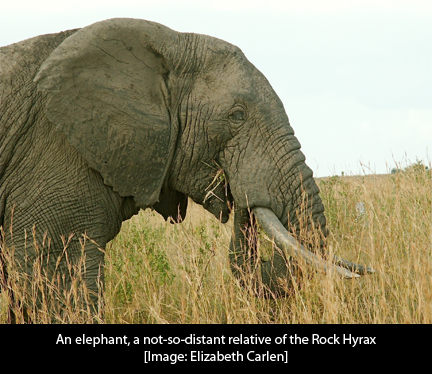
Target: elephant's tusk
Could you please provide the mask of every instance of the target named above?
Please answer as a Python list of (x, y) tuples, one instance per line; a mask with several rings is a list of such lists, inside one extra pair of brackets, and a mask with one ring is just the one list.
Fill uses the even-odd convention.
[(291, 236), (273, 212), (269, 209), (261, 207), (256, 207), (252, 209), (255, 216), (263, 229), (269, 237), (273, 239), (276, 245), (282, 249), (285, 249), (293, 257), (298, 258), (302, 258), (309, 264), (326, 273), (332, 271), (336, 272), (345, 278), (355, 278), (360, 276), (344, 268), (351, 264), (351, 269), (355, 270), (357, 265), (345, 260), (337, 258), (338, 263), (343, 265), (344, 267), (326, 263), (323, 259), (308, 250)]
[(339, 256), (333, 255), (334, 263), (340, 266), (350, 270), (359, 274), (371, 274), (376, 272), (372, 269), (373, 268), (363, 266), (363, 265), (356, 264), (342, 258), (337, 257)]

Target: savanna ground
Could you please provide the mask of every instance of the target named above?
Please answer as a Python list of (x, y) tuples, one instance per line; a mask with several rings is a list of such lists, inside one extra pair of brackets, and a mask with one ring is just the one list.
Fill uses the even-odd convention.
[[(349, 260), (370, 266), (375, 270), (375, 274), (347, 280), (331, 274), (327, 275), (318, 273), (302, 279), (302, 287), (295, 290), (289, 297), (281, 299), (263, 299), (255, 297), (252, 288), (242, 288), (231, 274), (228, 261), (228, 248), (232, 222), (222, 225), (201, 207), (191, 203), (186, 220), (181, 224), (173, 225), (165, 222), (157, 213), (147, 210), (124, 223), (121, 232), (106, 248), (104, 313), (95, 320), (106, 323), (358, 323), (366, 324), (387, 323), (432, 323), (432, 173), (420, 163), (394, 174), (327, 178), (318, 180), (330, 231), (329, 246), (334, 253)], [(67, 305), (67, 313), (53, 317), (56, 322), (92, 322), (87, 313), (74, 306), (73, 300), (78, 299), (83, 293), (79, 286), (67, 296), (53, 286), (40, 286), (41, 282), (36, 281), (30, 290), (22, 290), (12, 275), (10, 285), (20, 295), (27, 293), (34, 294), (43, 289)], [(54, 307), (47, 305), (34, 317), (36, 322), (51, 322)], [(0, 322), (6, 322), (7, 292), (2, 292)], [(265, 236), (261, 234), (261, 249), (271, 247)]]

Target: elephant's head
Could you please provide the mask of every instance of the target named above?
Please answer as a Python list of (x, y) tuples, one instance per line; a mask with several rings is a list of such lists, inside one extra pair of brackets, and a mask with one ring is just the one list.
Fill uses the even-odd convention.
[[(246, 254), (242, 248), (243, 230), (255, 221), (251, 211), (262, 208), (285, 227), (298, 235), (303, 221), (306, 227), (318, 229), (324, 240), (327, 233), (323, 206), (315, 183), (290, 124), (282, 103), (267, 80), (246, 58), (239, 48), (221, 40), (203, 35), (176, 32), (161, 25), (142, 20), (114, 19), (94, 24), (78, 31), (63, 42), (44, 63), (35, 79), (41, 89), (48, 92), (47, 116), (82, 154), (90, 166), (100, 172), (106, 184), (123, 196), (133, 196), (138, 207), (153, 207), (166, 217), (186, 214), (187, 196), (202, 205), (223, 222), (227, 222), (233, 202), (236, 210), (235, 229), (230, 259), (234, 265), (245, 266)], [(264, 266), (263, 279), (272, 290), (277, 290), (277, 278), (287, 276), (288, 270), (284, 256), (276, 255), (274, 259)]]

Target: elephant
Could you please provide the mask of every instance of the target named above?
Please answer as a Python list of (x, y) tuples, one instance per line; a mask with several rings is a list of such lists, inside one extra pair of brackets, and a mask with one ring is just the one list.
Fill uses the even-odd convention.
[[(160, 24), (140, 19), (117, 18), (98, 22), (83, 28), (39, 36), (1, 48), (0, 204), (1, 249), (3, 288), (8, 288), (7, 252), (19, 265), (20, 270), (31, 282), (36, 256), (44, 255), (43, 269), (48, 276), (60, 276), (64, 288), (70, 287), (69, 263), (77, 264), (84, 250), (85, 260), (78, 266), (83, 272), (83, 281), (91, 294), (89, 302), (96, 310), (99, 301), (98, 286), (103, 281), (104, 247), (118, 234), (122, 223), (143, 209), (152, 209), (176, 224), (185, 218), (189, 198), (202, 206), (225, 224), (234, 213), (234, 229), (229, 248), (229, 258), (233, 273), (240, 279), (242, 272), (255, 272), (267, 295), (284, 296), (300, 257), (315, 269), (340, 272), (344, 277), (356, 277), (372, 270), (339, 258), (325, 261), (328, 231), (319, 189), (308, 166), (281, 101), (265, 77), (245, 56), (239, 48), (222, 40), (205, 35), (178, 32)], [(257, 258), (255, 233), (258, 222), (275, 241), (278, 248), (270, 260), (261, 264)], [(300, 236), (303, 229), (319, 232), (320, 242), (318, 248), (311, 248)], [(215, 174), (224, 174), (224, 182), (214, 186)]]

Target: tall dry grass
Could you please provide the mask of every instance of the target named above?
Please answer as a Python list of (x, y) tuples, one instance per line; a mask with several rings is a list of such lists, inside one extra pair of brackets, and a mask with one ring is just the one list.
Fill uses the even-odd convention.
[[(121, 232), (106, 248), (105, 281), (103, 312), (94, 319), (85, 307), (73, 308), (76, 304), (56, 290), (54, 297), (69, 305), (66, 312), (54, 318), (55, 322), (156, 323), (432, 323), (432, 174), (424, 168), (412, 169), (391, 175), (355, 177), (330, 177), (319, 181), (330, 232), (329, 249), (344, 258), (373, 267), (377, 273), (352, 280), (341, 279), (336, 275), (315, 274), (302, 280), (302, 286), (285, 299), (263, 299), (255, 297), (252, 287), (242, 288), (230, 272), (227, 254), (232, 222), (223, 225), (197, 205), (191, 204), (185, 222), (175, 225), (167, 223), (154, 212), (144, 211), (123, 224)], [(2, 294), (0, 322), (6, 322), (7, 293)], [(44, 307), (44, 312), (35, 317), (37, 322), (49, 322), (50, 307)], [(19, 287), (19, 282), (14, 282), (11, 287)], [(22, 295), (22, 290), (18, 289), (17, 295)]]

